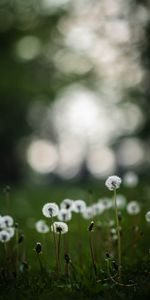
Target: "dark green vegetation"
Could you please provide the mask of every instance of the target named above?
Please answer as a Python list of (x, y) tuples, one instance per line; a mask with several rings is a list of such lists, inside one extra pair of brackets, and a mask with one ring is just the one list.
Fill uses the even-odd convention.
[[(64, 198), (83, 199), (88, 203), (94, 201), (103, 196), (111, 196), (111, 193), (101, 186), (89, 183), (89, 187), (94, 191), (92, 197), (88, 195), (87, 186), (82, 185), (78, 186), (70, 184), (56, 186), (17, 189), (13, 188), (11, 192), (9, 214), (13, 216), (16, 222), (18, 222), (20, 234), (24, 233), (25, 237), (24, 241), (19, 245), (20, 259), (19, 271), (17, 275), (9, 259), (5, 257), (4, 253), (3, 244), (0, 244), (1, 277), (0, 284), (0, 299), (60, 299), (113, 299), (148, 299), (150, 294), (150, 267), (149, 244), (149, 227), (145, 220), (145, 213), (149, 208), (149, 187), (141, 185), (137, 188), (128, 190), (121, 188), (119, 192), (125, 194), (128, 201), (133, 200), (137, 200), (141, 205), (141, 214), (137, 217), (128, 215), (124, 209), (121, 223), (122, 229), (122, 250), (123, 280), (124, 284), (137, 284), (131, 287), (117, 285), (109, 277), (106, 265), (106, 254), (108, 250), (113, 260), (116, 259), (116, 242), (110, 243), (110, 236), (108, 226), (105, 225), (107, 221), (114, 219), (114, 211), (111, 209), (105, 212), (101, 215), (95, 218), (95, 229), (92, 233), (92, 238), (97, 270), (97, 278), (95, 279), (90, 252), (88, 226), (91, 220), (83, 220), (80, 215), (73, 214), (73, 219), (68, 223), (69, 229), (68, 236), (69, 246), (68, 253), (71, 261), (68, 262), (69, 276), (66, 276), (66, 262), (64, 258), (64, 242), (62, 237), (61, 252), (61, 272), (58, 277), (55, 272), (55, 261), (53, 241), (51, 232), (47, 233), (44, 240), (43, 236), (34, 229), (34, 223), (39, 219), (45, 219), (41, 211), (43, 205), (47, 202), (56, 202), (59, 204)], [(8, 213), (5, 195), (1, 192), (0, 211), (1, 215)], [(42, 253), (39, 257), (34, 249), (37, 241), (42, 243)], [(8, 257), (13, 255), (13, 248), (15, 244), (15, 237), (8, 246)], [(116, 273), (115, 266), (112, 262), (111, 271), (113, 277)], [(138, 231), (135, 233), (135, 226), (138, 226)], [(51, 222), (47, 219), (47, 225)]]

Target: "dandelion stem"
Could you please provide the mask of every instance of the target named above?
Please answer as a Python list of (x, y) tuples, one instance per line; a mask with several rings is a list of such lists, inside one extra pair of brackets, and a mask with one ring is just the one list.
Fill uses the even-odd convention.
[(58, 271), (60, 271), (60, 250), (61, 236), (61, 231), (59, 232), (58, 243), (58, 250), (57, 248), (58, 252), (57, 251), (58, 258)]
[(90, 251), (92, 260), (93, 268), (96, 280), (97, 278), (97, 270), (95, 262), (93, 249), (92, 240), (92, 235), (91, 234), (93, 233), (89, 232), (89, 239)]
[(16, 275), (18, 271), (18, 267), (19, 253), (19, 243), (18, 245), (19, 233), (18, 228), (16, 228), (16, 237), (15, 235), (16, 239)]
[(57, 252), (57, 246), (55, 233), (53, 221), (53, 217), (51, 215), (51, 223), (53, 234), (54, 245), (55, 249), (56, 262), (57, 276), (59, 272), (59, 266)]
[(116, 200), (116, 189), (114, 189), (114, 200), (115, 208), (116, 222), (116, 226), (118, 239), (117, 243), (118, 241), (117, 245), (118, 243), (118, 261), (119, 275), (119, 279), (121, 283), (121, 243), (120, 232), (119, 225), (118, 212)]

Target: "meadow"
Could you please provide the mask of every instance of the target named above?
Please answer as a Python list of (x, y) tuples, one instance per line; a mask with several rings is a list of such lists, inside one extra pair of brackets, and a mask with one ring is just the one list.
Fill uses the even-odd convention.
[[(149, 203), (150, 199), (150, 189), (147, 183), (140, 181), (137, 185), (128, 187), (122, 184), (116, 193), (126, 200), (124, 204), (118, 204), (118, 215), (119, 229), (117, 232), (113, 196), (113, 191), (108, 190), (104, 182), (90, 181), (77, 183), (59, 183), (47, 186), (38, 186), (34, 187), (26, 186), (19, 188), (11, 187), (11, 189), (1, 187), (0, 200), (0, 216), (9, 215), (13, 217), (14, 222), (12, 226), (15, 230), (14, 236), (6, 243), (0, 243), (0, 299), (47, 299), (77, 299), (136, 299), (148, 299), (150, 295), (150, 263), (149, 240), (150, 223), (146, 220), (145, 215), (150, 209)], [(55, 242), (51, 226), (53, 225), (51, 218), (47, 218), (43, 215), (42, 210), (43, 206), (47, 203), (56, 203), (59, 207), (64, 199), (81, 199), (85, 201), (87, 207), (92, 207), (93, 211), (88, 211), (90, 215), (72, 211), (72, 218), (67, 223), (69, 231), (64, 234), (55, 234)], [(49, 231), (45, 233), (41, 233), (35, 225), (39, 220), (43, 220)], [(119, 277), (118, 250), (118, 233), (120, 234), (121, 246), (121, 277)], [(136, 201), (140, 210), (136, 213), (132, 213), (127, 209), (128, 205), (132, 201)], [(94, 205), (100, 202), (103, 203), (104, 208)], [(53, 217), (53, 222), (58, 221), (57, 217)]]

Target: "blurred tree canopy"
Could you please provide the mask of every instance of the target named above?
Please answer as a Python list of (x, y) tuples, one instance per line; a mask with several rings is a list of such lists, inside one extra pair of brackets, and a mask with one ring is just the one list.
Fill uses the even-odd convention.
[[(58, 91), (69, 84), (84, 81), (85, 85), (95, 89), (98, 81), (94, 68), (89, 69), (89, 71), (79, 74), (74, 72), (66, 73), (60, 72), (54, 62), (53, 57), (58, 49), (66, 49), (62, 42), (63, 35), (59, 29), (59, 23), (72, 14), (72, 20), (74, 16), (72, 12), (74, 8), (73, 1), (58, 1), (58, 6), (53, 4), (58, 0), (53, 1), (19, 0), (0, 0), (0, 99), (0, 173), (0, 182), (4, 183), (19, 182), (22, 180), (23, 174), (21, 163), (16, 150), (17, 145), (21, 137), (29, 135), (32, 131), (28, 123), (26, 118), (29, 107), (36, 100), (39, 95), (45, 95), (45, 101), (54, 101)], [(144, 75), (144, 79), (140, 85), (126, 89), (124, 95), (125, 102), (128, 97), (134, 102), (140, 106), (144, 114), (145, 120), (144, 125), (136, 134), (149, 143), (150, 116), (149, 105), (149, 98), (150, 94), (149, 83), (150, 61), (150, 18), (143, 26), (143, 39), (138, 47), (140, 47), (141, 59), (141, 63), (145, 71)], [(43, 50), (35, 52), (31, 53), (31, 60), (17, 56), (17, 45), (18, 41), (27, 36), (28, 37), (37, 37)], [(135, 8), (144, 7), (148, 12), (149, 8), (149, 1), (143, 0), (132, 0), (129, 5), (131, 10), (128, 15), (128, 19), (133, 18)], [(91, 1), (93, 6), (97, 4), (97, 1)], [(42, 6), (42, 3), (49, 3), (49, 6)], [(46, 51), (48, 52), (48, 60), (47, 58)]]

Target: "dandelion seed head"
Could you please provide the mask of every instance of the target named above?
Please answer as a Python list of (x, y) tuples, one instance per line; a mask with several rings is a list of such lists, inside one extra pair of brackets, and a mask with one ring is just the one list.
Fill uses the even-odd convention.
[(44, 220), (40, 220), (35, 223), (35, 227), (37, 231), (37, 232), (41, 233), (45, 233), (49, 232), (49, 228), (45, 222)]
[(121, 178), (115, 175), (108, 177), (105, 183), (106, 187), (111, 191), (119, 188), (122, 181)]
[(13, 227), (8, 227), (4, 229), (8, 232), (8, 233), (10, 237), (10, 240), (15, 234), (15, 228)]
[(44, 216), (49, 218), (57, 216), (58, 214), (59, 209), (57, 204), (55, 203), (47, 203), (43, 206), (42, 211), (42, 212)]
[(123, 178), (123, 182), (125, 186), (130, 187), (136, 187), (138, 183), (139, 180), (137, 174), (135, 172), (131, 171), (130, 171), (126, 173)]
[(75, 200), (74, 202), (73, 211), (77, 213), (83, 213), (84, 212), (86, 208), (86, 204), (85, 201), (81, 200)]
[(72, 210), (73, 208), (74, 201), (70, 199), (65, 199), (61, 202), (60, 206), (62, 210), (63, 209)]
[(13, 226), (14, 221), (12, 217), (8, 215), (6, 215), (2, 217), (2, 220), (5, 226), (5, 227), (9, 227)]
[(145, 218), (148, 223), (150, 223), (150, 211), (149, 211), (145, 214)]
[(82, 213), (83, 218), (86, 219), (92, 219), (94, 215), (93, 210), (94, 209), (90, 206), (88, 207), (86, 207), (86, 208)]
[(10, 235), (6, 230), (2, 230), (1, 232), (0, 230), (0, 240), (2, 243), (6, 243), (7, 242), (10, 240)]
[(111, 208), (112, 206), (112, 199), (108, 198), (103, 198), (99, 200), (99, 207), (101, 204), (101, 208), (103, 209), (103, 211)]
[(64, 234), (68, 232), (68, 225), (66, 223), (62, 222), (54, 222), (52, 226), (51, 224), (51, 230), (58, 234)]
[(72, 214), (70, 210), (65, 208), (61, 208), (63, 209), (59, 210), (58, 215), (57, 217), (59, 221), (67, 222), (71, 220), (72, 218)]
[(135, 215), (139, 213), (141, 209), (140, 210), (140, 206), (138, 202), (136, 201), (132, 201), (128, 203), (127, 206), (127, 210), (128, 214)]

